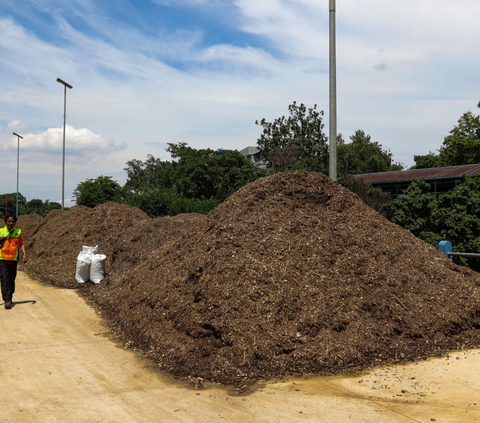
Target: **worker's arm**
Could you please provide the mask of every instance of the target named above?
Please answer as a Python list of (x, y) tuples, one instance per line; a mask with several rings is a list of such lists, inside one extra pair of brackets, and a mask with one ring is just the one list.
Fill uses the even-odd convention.
[(25, 264), (27, 262), (27, 258), (26, 253), (25, 246), (23, 243), (21, 246), (21, 250), (23, 255), (23, 260)]

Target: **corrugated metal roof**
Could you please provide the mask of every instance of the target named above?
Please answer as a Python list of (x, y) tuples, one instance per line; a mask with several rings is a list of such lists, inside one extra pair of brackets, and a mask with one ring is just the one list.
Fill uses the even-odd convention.
[(480, 175), (480, 164), (473, 164), (471, 165), (467, 165), (444, 167), (439, 168), (419, 169), (378, 173), (365, 174), (355, 175), (355, 178), (360, 178), (371, 183), (381, 183), (420, 180), (452, 178), (459, 178), (464, 175), (471, 176), (476, 176)]

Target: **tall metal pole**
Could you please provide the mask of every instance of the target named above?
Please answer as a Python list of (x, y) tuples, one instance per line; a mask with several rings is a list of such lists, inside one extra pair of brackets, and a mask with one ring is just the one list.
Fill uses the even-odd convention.
[(62, 172), (62, 198), (61, 209), (64, 210), (64, 196), (65, 174), (65, 142), (66, 120), (66, 91), (67, 87), (65, 85), (64, 88), (64, 108), (63, 135), (63, 151)]
[[(16, 216), (18, 219), (18, 207), (19, 189), (19, 139), (22, 138), (23, 140), (23, 137), (14, 132), (13, 131), (13, 135), (17, 136), (17, 179), (16, 198)], [(7, 213), (8, 215), (8, 211), (7, 209)]]
[(330, 178), (336, 181), (337, 179), (337, 147), (336, 143), (337, 133), (337, 115), (336, 92), (336, 40), (335, 17), (335, 0), (329, 0), (330, 43), (330, 64), (329, 68), (330, 82), (330, 104), (329, 127), (329, 174)]
[(64, 210), (64, 196), (65, 176), (65, 141), (66, 119), (66, 91), (67, 87), (70, 89), (74, 88), (69, 84), (59, 78), (57, 78), (57, 82), (58, 82), (64, 85), (64, 112), (63, 133), (63, 152), (62, 173), (62, 198), (61, 209)]

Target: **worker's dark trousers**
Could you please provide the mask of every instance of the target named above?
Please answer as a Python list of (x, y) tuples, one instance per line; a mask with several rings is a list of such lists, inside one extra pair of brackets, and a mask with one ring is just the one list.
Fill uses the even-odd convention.
[(15, 281), (17, 273), (17, 261), (8, 261), (0, 260), (0, 274), (1, 288), (3, 301), (11, 301), (15, 290)]

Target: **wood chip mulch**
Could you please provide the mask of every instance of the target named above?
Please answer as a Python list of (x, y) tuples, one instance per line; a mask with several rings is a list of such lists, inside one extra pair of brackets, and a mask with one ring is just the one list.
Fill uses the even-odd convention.
[[(53, 211), (44, 220), (35, 215), (21, 216), (17, 226), (24, 230), (30, 256), (27, 271), (42, 282), (63, 288), (77, 288), (110, 324), (113, 332), (122, 342), (156, 361), (163, 370), (178, 377), (221, 383), (242, 389), (260, 380), (290, 375), (331, 374), (377, 365), (411, 361), (444, 354), (449, 351), (480, 346), (480, 279), (478, 273), (456, 265), (440, 252), (369, 208), (357, 196), (322, 174), (300, 171), (293, 173), (280, 173), (255, 181), (236, 192), (207, 216), (191, 214), (151, 219), (138, 209), (113, 203), (104, 204), (93, 209), (77, 206), (67, 211)], [(77, 254), (83, 245), (97, 245), (107, 257), (107, 277), (99, 284), (77, 284), (74, 279)]]

